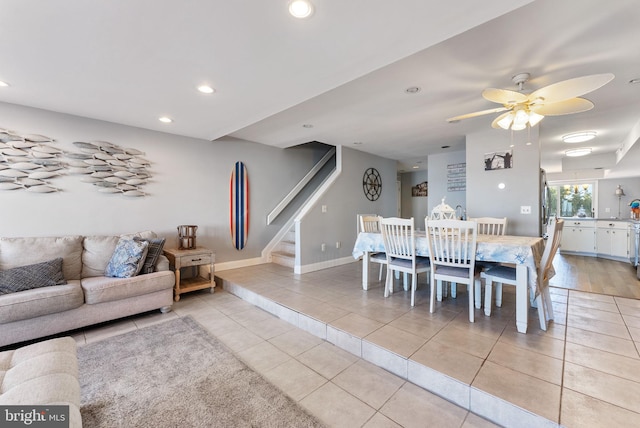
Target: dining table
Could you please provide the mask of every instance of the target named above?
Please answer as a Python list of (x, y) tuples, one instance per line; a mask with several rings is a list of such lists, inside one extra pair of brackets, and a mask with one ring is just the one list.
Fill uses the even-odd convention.
[[(512, 235), (477, 235), (476, 261), (482, 261), (503, 263), (516, 265), (516, 325), (518, 332), (526, 334), (528, 323), (529, 292), (534, 298), (537, 294), (537, 279), (540, 262), (544, 250), (545, 242), (542, 237), (517, 236)], [(381, 252), (385, 251), (382, 233), (360, 232), (357, 237), (352, 254), (355, 259), (362, 257), (363, 262), (362, 273), (362, 285), (364, 291), (368, 289), (369, 258), (371, 253)], [(416, 256), (429, 257), (429, 248), (426, 233), (422, 231), (415, 231)]]

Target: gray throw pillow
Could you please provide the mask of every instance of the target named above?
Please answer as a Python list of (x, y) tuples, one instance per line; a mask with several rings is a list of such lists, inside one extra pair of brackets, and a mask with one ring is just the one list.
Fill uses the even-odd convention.
[(159, 256), (162, 254), (163, 247), (165, 242), (165, 238), (161, 238), (145, 239), (137, 237), (134, 237), (134, 240), (139, 241), (146, 241), (149, 243), (146, 257), (144, 261), (143, 266), (139, 273), (140, 275), (145, 274), (151, 273), (155, 271), (155, 266)]
[(0, 272), (0, 294), (7, 294), (47, 286), (62, 285), (67, 283), (64, 277), (62, 269), (63, 258), (57, 258), (52, 260), (35, 264), (17, 267)]
[(129, 278), (137, 275), (142, 268), (148, 249), (148, 241), (138, 241), (128, 238), (120, 238), (112, 256), (105, 270), (105, 276), (109, 277), (124, 278)]

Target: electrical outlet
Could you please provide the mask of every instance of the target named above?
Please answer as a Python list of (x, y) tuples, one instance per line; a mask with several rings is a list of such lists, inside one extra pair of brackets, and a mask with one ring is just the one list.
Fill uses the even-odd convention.
[(336, 247), (337, 249), (341, 248), (341, 242), (339, 241), (336, 242)]
[(606, 207), (608, 208), (605, 208), (605, 213), (609, 213), (610, 212), (610, 208)]
[(326, 251), (326, 245), (327, 244), (323, 243), (321, 245), (321, 251), (324, 252)]
[(531, 214), (531, 206), (521, 206), (521, 214)]
[(327, 205), (322, 205), (321, 210), (322, 213), (327, 213)]

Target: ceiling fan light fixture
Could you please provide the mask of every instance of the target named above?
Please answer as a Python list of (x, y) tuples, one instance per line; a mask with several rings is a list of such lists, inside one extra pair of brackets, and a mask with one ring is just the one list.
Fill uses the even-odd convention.
[(524, 109), (520, 109), (516, 111), (515, 116), (513, 122), (512, 129), (516, 129), (514, 128), (517, 127), (520, 129), (524, 129), (524, 128), (529, 120), (529, 117), (527, 113)]
[(529, 123), (531, 127), (532, 127), (538, 124), (544, 117), (544, 116), (534, 112), (529, 111)]
[(498, 126), (503, 129), (508, 130), (513, 122), (514, 114), (513, 112), (510, 112), (497, 122)]
[(565, 151), (565, 155), (569, 157), (578, 157), (587, 155), (591, 154), (592, 150), (591, 148), (580, 148), (576, 149), (573, 149)]
[(314, 10), (313, 4), (307, 0), (291, 0), (288, 7), (289, 13), (296, 18), (302, 19), (310, 17), (313, 14)]
[(597, 136), (597, 132), (593, 131), (581, 131), (583, 132), (578, 132), (565, 135), (562, 138), (563, 142), (568, 143), (578, 143), (585, 142), (591, 140)]
[(526, 129), (527, 126), (525, 122), (525, 124), (516, 124), (514, 120), (514, 124), (511, 126), (511, 130), (516, 131), (518, 131)]

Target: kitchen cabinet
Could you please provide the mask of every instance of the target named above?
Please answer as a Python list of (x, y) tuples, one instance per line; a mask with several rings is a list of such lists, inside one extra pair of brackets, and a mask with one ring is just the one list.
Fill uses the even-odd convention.
[(598, 256), (613, 258), (624, 260), (628, 260), (629, 252), (629, 223), (624, 221), (596, 221), (596, 251)]
[(595, 253), (595, 221), (591, 220), (569, 220), (565, 219), (560, 249), (561, 252), (582, 253)]

